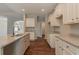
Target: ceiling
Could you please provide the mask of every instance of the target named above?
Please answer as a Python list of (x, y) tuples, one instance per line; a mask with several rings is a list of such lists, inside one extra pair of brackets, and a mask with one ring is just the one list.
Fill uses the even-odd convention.
[[(0, 15), (4, 15), (9, 16), (19, 17), (22, 16), (23, 13), (26, 13), (28, 16), (28, 14), (37, 15), (46, 15), (50, 13), (55, 7), (57, 4), (53, 3), (4, 3), (6, 4), (0, 3)], [(43, 12), (40, 10), (42, 9), (46, 10)], [(26, 10), (23, 12), (22, 9)]]

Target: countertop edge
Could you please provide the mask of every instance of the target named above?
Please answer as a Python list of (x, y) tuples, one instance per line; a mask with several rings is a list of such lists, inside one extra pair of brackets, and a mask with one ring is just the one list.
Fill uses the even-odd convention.
[[(4, 45), (0, 46), (0, 48), (3, 48), (8, 45), (15, 42), (24, 36), (30, 33), (26, 33), (22, 34), (22, 36), (16, 36), (12, 37), (15, 39), (13, 40), (12, 41), (7, 43), (8, 44), (2, 44)], [(17, 37), (17, 38), (16, 39), (16, 37)]]
[(72, 43), (67, 41), (68, 40), (64, 40), (64, 38), (57, 35), (57, 36), (54, 37), (61, 39), (63, 41), (67, 42), (67, 43), (72, 45), (78, 48), (79, 48), (79, 46), (76, 45)]

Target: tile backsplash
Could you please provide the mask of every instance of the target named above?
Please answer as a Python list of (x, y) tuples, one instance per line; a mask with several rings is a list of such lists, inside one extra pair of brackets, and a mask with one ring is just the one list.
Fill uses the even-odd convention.
[(71, 25), (71, 30), (70, 34), (74, 35), (79, 36), (79, 24), (73, 24), (75, 25)]
[(60, 27), (56, 26), (52, 26), (51, 28), (50, 26), (50, 33), (49, 31), (50, 34), (55, 33), (60, 33)]

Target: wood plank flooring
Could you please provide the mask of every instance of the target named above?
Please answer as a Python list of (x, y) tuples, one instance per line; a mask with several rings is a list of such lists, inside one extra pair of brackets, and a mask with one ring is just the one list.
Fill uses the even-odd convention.
[(24, 54), (25, 55), (55, 55), (55, 49), (54, 48), (50, 48), (48, 44), (45, 39), (41, 39), (43, 38), (39, 39), (38, 39), (34, 41), (31, 41), (31, 43), (29, 47)]

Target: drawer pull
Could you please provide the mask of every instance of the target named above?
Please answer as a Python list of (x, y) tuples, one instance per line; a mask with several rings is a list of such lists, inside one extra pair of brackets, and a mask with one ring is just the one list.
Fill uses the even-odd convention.
[(64, 50), (63, 47), (62, 50)]
[(61, 48), (60, 46), (59, 48)]
[(69, 48), (69, 46), (65, 47), (68, 48)]
[(78, 17), (75, 19), (79, 19)]
[(73, 18), (72, 20), (74, 20)]
[(58, 41), (58, 40), (57, 39), (57, 41)]

